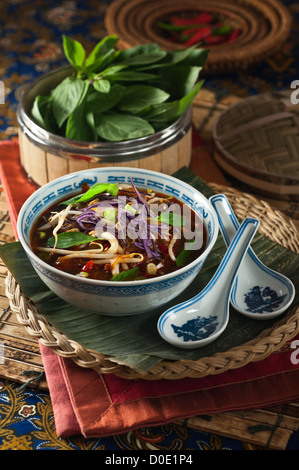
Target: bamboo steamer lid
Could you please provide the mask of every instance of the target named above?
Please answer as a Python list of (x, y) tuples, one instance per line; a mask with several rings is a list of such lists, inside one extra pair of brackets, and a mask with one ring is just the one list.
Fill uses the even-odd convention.
[(299, 121), (298, 106), (292, 104), (289, 92), (281, 92), (279, 93), (266, 93), (247, 98), (235, 104), (220, 114), (214, 123), (213, 130), (214, 157), (216, 161), (225, 172), (260, 193), (279, 199), (299, 200)]

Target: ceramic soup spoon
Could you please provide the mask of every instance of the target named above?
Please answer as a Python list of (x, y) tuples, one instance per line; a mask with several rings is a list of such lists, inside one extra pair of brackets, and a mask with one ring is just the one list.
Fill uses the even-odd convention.
[(157, 326), (160, 336), (166, 341), (175, 346), (187, 349), (192, 349), (202, 347), (215, 340), (220, 336), (227, 326), (229, 319), (229, 307), (231, 291), (241, 262), (259, 226), (259, 221), (248, 217), (240, 226), (232, 242), (229, 246), (215, 274), (203, 290), (193, 298), (169, 309), (164, 312), (158, 320)]
[[(239, 312), (249, 317), (262, 320), (267, 320), (281, 315), (290, 305), (294, 298), (295, 292), (295, 288), (293, 284), (287, 277), (268, 268), (257, 257), (250, 246), (242, 263), (232, 290), (231, 299), (232, 306)], [(218, 194), (209, 199), (218, 216), (221, 231), (226, 244), (228, 247), (240, 225), (225, 195)]]

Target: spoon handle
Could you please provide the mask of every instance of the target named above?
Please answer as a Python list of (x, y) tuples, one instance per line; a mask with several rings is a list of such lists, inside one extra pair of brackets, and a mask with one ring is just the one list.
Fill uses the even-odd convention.
[(209, 198), (209, 200), (216, 212), (218, 217), (221, 232), (223, 236), (225, 242), (227, 246), (229, 246), (235, 235), (240, 225), (234, 213), (226, 196), (222, 194), (218, 194)]
[(243, 221), (232, 240), (216, 272), (204, 290), (206, 294), (217, 286), (224, 294), (226, 292), (225, 297), (229, 296), (241, 263), (259, 226), (259, 220), (248, 217)]

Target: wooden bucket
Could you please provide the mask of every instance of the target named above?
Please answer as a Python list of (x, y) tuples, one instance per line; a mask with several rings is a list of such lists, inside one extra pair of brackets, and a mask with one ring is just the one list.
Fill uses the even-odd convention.
[(70, 173), (86, 169), (109, 166), (110, 167), (124, 166), (144, 168), (168, 174), (172, 174), (181, 167), (190, 165), (192, 152), (192, 127), (192, 111), (191, 107), (174, 123), (165, 129), (150, 136), (130, 141), (118, 142), (86, 142), (74, 141), (49, 133), (40, 127), (31, 119), (30, 114), (33, 102), (37, 95), (48, 95), (51, 89), (70, 74), (71, 68), (66, 67), (45, 75), (34, 82), (24, 94), (19, 104), (17, 114), (19, 133), (20, 156), (21, 164), (30, 179), (39, 186), (43, 185), (52, 180)]

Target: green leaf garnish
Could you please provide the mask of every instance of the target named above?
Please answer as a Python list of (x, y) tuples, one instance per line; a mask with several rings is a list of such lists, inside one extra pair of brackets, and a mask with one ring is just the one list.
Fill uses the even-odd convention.
[(93, 185), (89, 190), (82, 194), (77, 195), (65, 201), (61, 202), (61, 204), (66, 205), (78, 203), (85, 202), (93, 198), (102, 193), (106, 193), (110, 194), (114, 196), (117, 196), (119, 191), (118, 186), (117, 184), (106, 183), (98, 183), (94, 185)]
[[(188, 264), (189, 262), (190, 261), (192, 248), (191, 247), (189, 248), (184, 248), (178, 255), (176, 259), (176, 264), (178, 267), (182, 267)], [(188, 245), (194, 243), (194, 240), (191, 241), (187, 243)]]
[(124, 271), (123, 271), (113, 276), (112, 281), (127, 281), (136, 280), (136, 279), (138, 275), (139, 268), (137, 267)]
[(55, 238), (54, 236), (49, 238), (47, 242), (47, 246), (50, 247), (54, 247), (61, 249), (65, 249), (74, 246), (83, 244), (88, 243), (99, 240), (100, 239), (89, 235), (82, 232), (62, 232), (57, 235), (57, 242), (55, 247)]
[(158, 216), (157, 220), (163, 223), (173, 226), (184, 226), (185, 224), (185, 220), (181, 215), (171, 212), (163, 212)]

